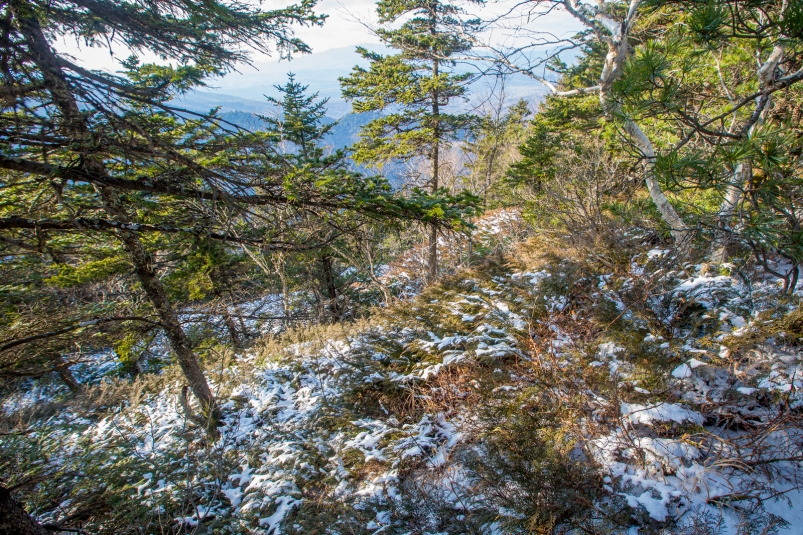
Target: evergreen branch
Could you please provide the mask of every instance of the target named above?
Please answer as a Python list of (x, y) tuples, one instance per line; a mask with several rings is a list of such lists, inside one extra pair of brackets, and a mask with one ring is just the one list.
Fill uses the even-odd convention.
[(103, 318), (79, 322), (73, 325), (47, 332), (16, 339), (7, 339), (0, 342), (0, 352), (22, 345), (36, 341), (54, 337), (84, 328), (108, 323), (128, 321), (136, 321), (148, 323), (161, 327), (161, 323), (146, 318), (135, 316), (121, 316), (117, 317)]
[[(732, 114), (747, 105), (759, 99), (756, 105), (756, 108), (744, 128), (740, 132), (739, 137), (744, 137), (752, 126), (757, 122), (766, 103), (766, 98), (776, 92), (787, 88), (802, 80), (803, 80), (803, 69), (800, 70), (779, 79), (773, 84), (768, 86), (745, 97), (740, 101), (724, 112), (703, 123), (699, 123), (699, 128), (704, 128)], [(685, 145), (698, 130), (694, 129), (675, 146), (675, 150)]]
[(0, 230), (24, 229), (48, 231), (67, 231), (82, 230), (140, 232), (159, 232), (171, 234), (186, 234), (220, 241), (252, 245), (259, 245), (269, 250), (299, 251), (316, 249), (323, 245), (315, 244), (300, 245), (287, 242), (279, 242), (256, 238), (247, 238), (213, 231), (200, 227), (181, 227), (133, 223), (126, 223), (110, 220), (85, 218), (80, 217), (69, 220), (36, 220), (12, 216), (5, 218), (0, 218)]

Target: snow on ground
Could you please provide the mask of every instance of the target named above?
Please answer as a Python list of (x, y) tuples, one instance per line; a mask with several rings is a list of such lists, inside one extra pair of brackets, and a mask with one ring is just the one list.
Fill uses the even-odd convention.
[[(449, 234), (438, 237), (439, 251), (439, 264), (443, 274), (452, 274), (461, 266), (467, 265), (467, 260), (477, 253), (496, 248), (503, 248), (527, 235), (526, 225), (518, 208), (501, 208), (486, 212), (473, 223), (474, 227), (469, 236), (462, 234)], [(380, 280), (402, 298), (411, 298), (419, 294), (425, 285), (428, 262), (428, 244), (421, 244), (411, 249), (383, 269)]]
[[(123, 478), (142, 507), (173, 525), (210, 524), (217, 532), (304, 533), (303, 515), (340, 504), (340, 515), (371, 533), (382, 533), (399, 518), (398, 509), (415, 488), (438, 496), (466, 518), (483, 504), (482, 487), (463, 463), (461, 452), (478, 450), (476, 405), (479, 381), (459, 379), (485, 369), (493, 378), (493, 403), (521, 402), (526, 388), (533, 388), (539, 373), (562, 373), (567, 379), (553, 388), (556, 399), (568, 390), (585, 399), (586, 416), (575, 423), (581, 431), (577, 445), (605, 476), (599, 504), (619, 500), (630, 514), (630, 523), (619, 532), (633, 534), (647, 526), (665, 525), (669, 533), (713, 517), (721, 526), (720, 535), (736, 535), (745, 522), (774, 523), (780, 535), (800, 533), (803, 511), (800, 410), (803, 405), (803, 370), (798, 349), (771, 338), (744, 350), (740, 344), (765, 322), (777, 307), (779, 287), (772, 279), (757, 278), (748, 288), (738, 276), (697, 272), (691, 277), (662, 268), (667, 253), (653, 251), (633, 260), (630, 275), (590, 277), (580, 295), (561, 287), (562, 269), (505, 271), (481, 280), (465, 279), (441, 293), (424, 293), (394, 314), (338, 338), (317, 337), (267, 353), (254, 351), (243, 354), (220, 375), (209, 373), (225, 414), (218, 438), (210, 443), (183, 415), (176, 385), (92, 419), (60, 414), (44, 422), (39, 445), (61, 472), (78, 470), (91, 459), (99, 476)], [(571, 326), (582, 319), (573, 307), (578, 298), (610, 303), (645, 353), (661, 366), (660, 379), (649, 384), (632, 345), (600, 335), (592, 344), (581, 344)], [(636, 315), (630, 296), (644, 279), (664, 290), (648, 292), (644, 302), (659, 320), (650, 324)], [(520, 518), (520, 512), (498, 511), (499, 520), (481, 525), (484, 533), (503, 533), (502, 520)], [(505, 212), (483, 226), (495, 232), (505, 224)], [(43, 521), (57, 521), (71, 512), (69, 503)], [(4, 411), (14, 411), (12, 400), (5, 400)], [(683, 321), (694, 310), (697, 323)], [(608, 381), (613, 388), (593, 390)]]

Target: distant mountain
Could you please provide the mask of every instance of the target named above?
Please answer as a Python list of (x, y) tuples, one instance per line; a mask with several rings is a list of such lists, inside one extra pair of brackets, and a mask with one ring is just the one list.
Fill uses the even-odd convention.
[[(299, 56), (291, 61), (255, 64), (257, 71), (250, 67), (242, 67), (242, 72), (230, 74), (219, 80), (215, 86), (186, 94), (177, 102), (194, 111), (206, 111), (219, 105), (222, 112), (241, 111), (256, 113), (266, 113), (272, 108), (265, 99), (265, 95), (277, 97), (278, 93), (274, 86), (285, 84), (289, 72), (294, 73), (298, 82), (309, 86), (309, 93), (317, 92), (320, 98), (330, 98), (327, 105), (329, 117), (340, 118), (351, 112), (350, 104), (342, 99), (338, 78), (349, 74), (355, 65), (366, 66), (366, 62), (355, 51), (353, 47), (333, 49), (305, 56)], [(506, 78), (504, 85), (505, 96), (508, 104), (524, 99), (534, 103), (541, 100), (547, 91), (537, 82), (522, 75)], [(492, 92), (499, 91), (498, 79), (484, 78), (473, 84), (470, 89), (470, 102), (455, 105), (462, 111), (471, 110)], [(382, 53), (388, 51), (383, 46), (370, 44), (364, 47)]]
[(221, 112), (243, 112), (264, 114), (274, 107), (267, 102), (264, 98), (260, 100), (251, 100), (244, 98), (222, 93), (205, 91), (192, 91), (171, 102), (175, 105), (196, 112), (207, 112), (214, 108), (219, 107)]
[[(348, 147), (357, 141), (360, 129), (370, 121), (379, 116), (379, 113), (367, 112), (369, 113), (351, 114), (346, 115), (337, 120), (327, 116), (322, 120), (326, 124), (338, 121), (325, 139), (325, 145), (337, 149)], [(234, 111), (226, 111), (220, 113), (221, 118), (230, 123), (252, 131), (257, 131), (265, 128), (265, 122), (256, 114), (252, 112)]]
[[(335, 125), (324, 140), (324, 145), (332, 150), (343, 149), (349, 147), (358, 141), (361, 128), (370, 121), (380, 116), (376, 111), (357, 114), (348, 114), (336, 120), (329, 117), (324, 117), (323, 122), (326, 124), (337, 121)], [(253, 131), (263, 130), (267, 124), (254, 112), (228, 111), (220, 113), (221, 118), (234, 125)], [(403, 184), (406, 167), (400, 163), (390, 163), (383, 166), (382, 173), (394, 187), (399, 187)], [(376, 172), (372, 170), (368, 170), (362, 166), (355, 166), (355, 168), (370, 175)]]
[[(366, 65), (365, 61), (355, 52), (355, 47), (345, 47), (303, 56), (297, 56), (291, 61), (284, 61), (272, 63), (257, 63), (252, 67), (242, 67), (240, 73), (233, 73), (218, 81), (216, 88), (192, 93), (187, 96), (187, 100), (196, 101), (195, 95), (202, 93), (197, 100), (205, 100), (211, 95), (220, 93), (226, 97), (225, 107), (235, 103), (237, 98), (244, 101), (249, 108), (231, 108), (260, 113), (266, 106), (259, 106), (254, 103), (265, 103), (264, 95), (278, 96), (275, 85), (282, 85), (286, 82), (288, 73), (295, 73), (297, 82), (309, 86), (309, 92), (318, 92), (320, 98), (329, 98), (329, 114), (336, 118), (343, 116), (351, 111), (351, 106), (342, 99), (338, 78), (347, 75), (355, 65)], [(383, 52), (384, 48), (378, 45), (364, 45), (372, 50)]]

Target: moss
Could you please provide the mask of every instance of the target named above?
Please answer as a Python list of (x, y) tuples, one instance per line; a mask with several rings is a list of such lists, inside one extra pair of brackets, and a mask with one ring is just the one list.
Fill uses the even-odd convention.
[(767, 329), (767, 334), (776, 335), (783, 333), (784, 342), (794, 345), (803, 345), (803, 307), (798, 307), (787, 315), (769, 325)]

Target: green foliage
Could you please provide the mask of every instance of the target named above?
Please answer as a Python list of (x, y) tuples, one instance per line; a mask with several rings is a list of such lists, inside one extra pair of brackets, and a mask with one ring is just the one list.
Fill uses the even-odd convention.
[(507, 172), (507, 180), (512, 185), (522, 185), (536, 191), (540, 189), (541, 184), (552, 179), (560, 168), (557, 155), (568, 148), (577, 147), (579, 141), (601, 130), (600, 120), (601, 116), (597, 100), (593, 97), (569, 100), (551, 97), (539, 106), (539, 113), (535, 116), (529, 129), (530, 135), (519, 148), (521, 159), (511, 165)]
[[(467, 50), (471, 45), (459, 32), (471, 33), (476, 30), (478, 21), (460, 21), (461, 8), (445, 2), (387, 0), (378, 2), (378, 13), (383, 27), (376, 32), (384, 44), (399, 52), (385, 56), (358, 46), (357, 52), (370, 63), (369, 68), (355, 67), (351, 76), (340, 78), (344, 97), (351, 100), (354, 112), (391, 111), (365, 126), (355, 147), (354, 158), (359, 163), (373, 163), (379, 165), (391, 160), (409, 160), (416, 157), (437, 158), (437, 149), (458, 138), (473, 122), (468, 114), (444, 113), (441, 108), (453, 101), (464, 97), (472, 74), (455, 72), (452, 56)], [(391, 29), (390, 24), (402, 20), (401, 27)], [(436, 177), (432, 188), (438, 188)]]
[(484, 197), (486, 208), (491, 208), (497, 202), (507, 205), (517, 205), (517, 197), (509, 193), (509, 185), (505, 183), (505, 175), (518, 159), (518, 147), (530, 131), (529, 117), (531, 113), (527, 101), (521, 100), (502, 113), (500, 108), (493, 110), (478, 118), (472, 128), (464, 149), (469, 160), (466, 166), (468, 173), (462, 178), (462, 182), (467, 189)]
[(710, 1), (692, 10), (687, 19), (687, 24), (689, 29), (695, 36), (699, 42), (706, 43), (714, 42), (725, 38), (726, 26), (728, 22), (729, 16), (726, 6), (714, 1)]
[(124, 256), (112, 256), (104, 259), (91, 261), (82, 264), (72, 265), (60, 264), (58, 274), (48, 278), (44, 282), (66, 288), (87, 284), (104, 281), (111, 276), (125, 274), (131, 270), (130, 262)]
[(803, 4), (798, 0), (790, 0), (780, 21), (780, 27), (783, 35), (789, 38), (798, 40), (803, 39)]
[(583, 452), (576, 444), (577, 438), (567, 435), (560, 421), (560, 407), (549, 404), (548, 397), (531, 392), (508, 405), (488, 410), (482, 417), (484, 430), (477, 451), (467, 453), (467, 465), (473, 478), (477, 480), (488, 499), (486, 506), (491, 511), (516, 511), (515, 515), (502, 515), (500, 521), (510, 533), (553, 534), (556, 526), (577, 527), (596, 513), (585, 505), (591, 503), (601, 488), (601, 476)]

